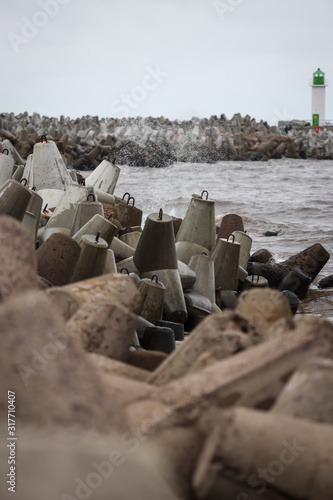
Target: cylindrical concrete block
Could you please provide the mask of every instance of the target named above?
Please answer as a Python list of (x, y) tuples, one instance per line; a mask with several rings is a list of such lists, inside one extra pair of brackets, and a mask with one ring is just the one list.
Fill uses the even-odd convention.
[(148, 327), (145, 331), (143, 337), (140, 341), (141, 344), (144, 349), (160, 351), (169, 354), (175, 349), (175, 341), (174, 332), (171, 328), (156, 326), (152, 327)]
[(220, 238), (213, 252), (211, 257), (214, 263), (215, 277), (215, 284), (216, 288), (220, 288), (223, 290), (238, 290), (238, 284), (239, 262), (240, 248), (240, 244), (235, 241)]
[(117, 262), (129, 259), (129, 258), (133, 258), (135, 251), (135, 249), (116, 237), (112, 240), (110, 247), (114, 252), (115, 257), (116, 261)]
[(158, 281), (158, 276), (156, 275), (149, 279), (142, 279), (139, 286), (139, 291), (143, 297), (143, 305), (141, 313), (141, 316), (155, 326), (158, 320), (162, 319), (164, 300), (165, 290), (165, 286)]
[(31, 198), (31, 192), (22, 184), (13, 179), (8, 179), (0, 188), (0, 214), (8, 215), (22, 222)]
[(112, 273), (116, 273), (118, 272), (115, 259), (113, 250), (109, 248), (108, 247), (107, 254), (103, 275), (104, 274)]
[(187, 316), (187, 310), (178, 269), (169, 269), (163, 270), (159, 269), (159, 270), (152, 271), (140, 274), (142, 278), (152, 278), (153, 275), (157, 274), (160, 282), (164, 284), (165, 288), (163, 315), (163, 319), (174, 322), (185, 323)]
[(61, 286), (70, 283), (76, 266), (78, 261), (81, 249), (78, 243), (71, 238), (61, 233), (53, 233), (36, 251), (38, 266), (38, 271), (39, 275), (51, 282), (55, 286)]
[(96, 197), (97, 195), (97, 200), (102, 203), (109, 205), (115, 205), (115, 198), (113, 195), (109, 194), (97, 189), (95, 189)]
[(160, 212), (151, 214), (147, 217), (143, 231), (134, 254), (134, 262), (140, 273), (155, 271), (162, 269), (178, 269), (178, 266), (175, 247), (175, 243), (172, 219), (169, 215), (163, 214), (162, 209)]
[(192, 197), (186, 213), (177, 234), (176, 239), (177, 242), (182, 241), (190, 241), (198, 244), (211, 251), (214, 249), (216, 236), (215, 229), (215, 209), (214, 202), (200, 197)]
[(107, 254), (108, 245), (106, 241), (99, 237), (99, 235), (95, 236), (89, 235), (83, 235), (80, 242), (81, 252), (77, 264), (75, 268), (72, 280), (73, 282), (85, 280), (97, 276), (102, 275), (104, 270)]
[(232, 235), (233, 234), (236, 242), (240, 243), (241, 246), (240, 251), (239, 264), (242, 268), (246, 270), (250, 255), (252, 244), (252, 239), (249, 235), (242, 231), (233, 231)]
[(257, 275), (249, 275), (251, 276), (247, 276), (244, 282), (243, 286), (243, 290), (249, 290), (253, 288), (263, 288), (268, 287), (268, 283), (267, 279), (261, 276)]

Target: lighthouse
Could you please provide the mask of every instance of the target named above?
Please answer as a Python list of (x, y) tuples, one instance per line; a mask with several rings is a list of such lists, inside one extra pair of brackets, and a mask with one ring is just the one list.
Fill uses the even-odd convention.
[(312, 124), (314, 127), (318, 126), (325, 126), (325, 93), (327, 84), (325, 81), (325, 73), (319, 68), (313, 73), (313, 77), (311, 85), (312, 89)]

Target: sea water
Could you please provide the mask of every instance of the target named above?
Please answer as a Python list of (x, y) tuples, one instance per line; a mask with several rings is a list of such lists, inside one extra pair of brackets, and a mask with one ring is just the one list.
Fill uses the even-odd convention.
[[(283, 159), (264, 162), (221, 162), (210, 164), (177, 163), (165, 168), (134, 167), (122, 166), (117, 186), (114, 194), (121, 198), (126, 191), (135, 198), (135, 206), (143, 210), (143, 222), (150, 213), (158, 213), (161, 207), (164, 213), (177, 217), (184, 217), (193, 193), (199, 195), (206, 189), (209, 194), (209, 200), (215, 200), (215, 213), (218, 221), (222, 216), (231, 213), (239, 214), (243, 219), (244, 228), (253, 239), (252, 252), (264, 248), (268, 249), (277, 261), (282, 261), (316, 243), (321, 243), (330, 254), (331, 258), (321, 272), (320, 277), (333, 273), (333, 161), (323, 161)], [(266, 231), (276, 231), (279, 235), (270, 237), (263, 236)]]

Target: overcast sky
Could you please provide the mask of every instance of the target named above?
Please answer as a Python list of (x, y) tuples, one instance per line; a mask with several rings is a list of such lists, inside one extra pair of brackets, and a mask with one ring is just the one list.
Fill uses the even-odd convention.
[(333, 119), (333, 1), (329, 0), (31, 0), (0, 0), (1, 52), (1, 101), (0, 112), (37, 112), (43, 115), (58, 117), (62, 114), (74, 118), (89, 114), (102, 117), (145, 116), (163, 116), (173, 119), (189, 119), (194, 116), (203, 117), (224, 114), (230, 119), (237, 112), (274, 124), (280, 119), (311, 119), (311, 90), (309, 83), (313, 73), (319, 66), (332, 83), (326, 90), (326, 119)]

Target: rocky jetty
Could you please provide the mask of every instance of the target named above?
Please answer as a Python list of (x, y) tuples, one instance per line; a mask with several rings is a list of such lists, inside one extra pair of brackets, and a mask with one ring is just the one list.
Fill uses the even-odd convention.
[(21, 114), (5, 113), (0, 114), (0, 139), (5, 140), (4, 149), (8, 140), (14, 146), (24, 161), (31, 154), (35, 143), (44, 135), (49, 139), (55, 141), (68, 167), (78, 170), (92, 170), (104, 159), (112, 160), (116, 158), (119, 165), (163, 167), (175, 162), (199, 162), (211, 163), (223, 160), (249, 161), (265, 161), (270, 159), (293, 158), (333, 159), (333, 131), (328, 128), (317, 132), (306, 122), (291, 122), (292, 129), (286, 132), (284, 127), (269, 126), (264, 120), (259, 122), (247, 115), (243, 117), (238, 113), (228, 120), (225, 115), (201, 119), (195, 118), (186, 121), (172, 120), (163, 117), (110, 118), (103, 118), (87, 116), (75, 119), (67, 117), (51, 118), (25, 112)]

